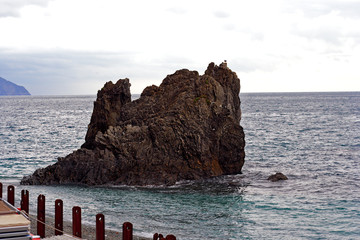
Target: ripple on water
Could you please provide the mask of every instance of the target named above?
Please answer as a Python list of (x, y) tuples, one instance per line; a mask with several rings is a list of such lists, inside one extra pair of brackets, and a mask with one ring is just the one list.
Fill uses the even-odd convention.
[[(118, 186), (91, 187), (71, 186), (18, 186), (19, 180), (36, 169), (54, 163), (59, 156), (65, 156), (82, 145), (90, 118), (95, 97), (36, 97), (0, 98), (0, 124), (0, 180), (6, 185), (15, 183), (17, 194), (26, 187), (30, 192), (31, 206), (36, 206), (35, 202), (38, 194), (46, 194), (48, 212), (53, 212), (54, 202), (58, 197), (64, 200), (65, 217), (70, 221), (72, 205), (82, 206), (84, 222), (93, 224), (96, 214), (100, 212), (105, 214), (107, 227), (119, 230), (123, 221), (131, 221), (134, 225), (136, 234), (150, 237), (153, 232), (173, 233), (180, 239), (355, 239), (359, 236), (360, 216), (360, 167), (358, 162), (360, 158), (359, 93), (303, 93), (289, 94), (242, 94), (242, 123), (246, 136), (246, 160), (242, 175), (227, 176), (200, 181), (183, 181), (171, 187), (150, 186), (145, 188)], [(273, 183), (266, 180), (268, 176), (279, 171), (288, 176), (289, 180)], [(35, 213), (36, 209), (32, 207), (31, 211)], [(20, 202), (17, 195), (16, 202)]]

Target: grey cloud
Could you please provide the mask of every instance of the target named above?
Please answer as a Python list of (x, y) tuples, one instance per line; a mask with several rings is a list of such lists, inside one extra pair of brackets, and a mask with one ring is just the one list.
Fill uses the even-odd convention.
[[(190, 59), (173, 56), (167, 56), (156, 59), (150, 62), (137, 62), (137, 52), (89, 52), (67, 51), (27, 52), (15, 52), (10, 49), (0, 49), (0, 76), (8, 80), (24, 86), (34, 95), (63, 94), (96, 94), (97, 90), (102, 87), (105, 82), (110, 81), (115, 81), (121, 78), (129, 78), (133, 85), (145, 87), (154, 84), (159, 84), (166, 75), (172, 73), (180, 68), (191, 68), (192, 62)], [(133, 93), (140, 93), (142, 90), (136, 89)]]
[(341, 44), (342, 40), (345, 36), (344, 35), (341, 31), (341, 29), (337, 29), (332, 27), (326, 26), (310, 29), (302, 30), (296, 27), (294, 28), (293, 33), (304, 38), (306, 38), (310, 40), (320, 40), (333, 45), (337, 45), (339, 46)]
[(47, 5), (51, 0), (0, 0), (0, 17), (18, 17), (20, 9), (26, 6), (30, 5), (47, 6)]
[(286, 58), (285, 56), (280, 56), (264, 55), (261, 59), (257, 58), (246, 57), (228, 60), (228, 65), (235, 71), (240, 73), (243, 72), (248, 73), (256, 71), (271, 72), (275, 70), (278, 64)]
[(298, 2), (286, 1), (285, 10), (287, 11), (294, 12), (300, 9), (307, 17), (311, 17), (313, 18), (328, 14), (334, 11), (338, 12), (341, 16), (349, 18), (360, 18), (360, 11), (359, 13), (360, 6), (360, 1), (338, 0), (320, 0), (316, 1), (312, 0), (304, 0)]
[[(338, 17), (352, 21), (359, 21), (360, 13), (359, 11), (360, 7), (360, 1), (338, 0), (319, 0), (315, 1), (309, 0), (305, 0), (300, 2), (296, 2), (287, 1), (286, 4), (285, 10), (289, 12), (302, 11), (309, 20), (316, 21), (321, 17), (325, 16), (331, 13), (336, 13)], [(320, 26), (314, 25), (305, 29), (301, 26), (301, 22), (293, 25), (291, 33), (297, 36), (310, 40), (318, 40), (335, 47), (341, 48), (348, 40), (353, 41), (357, 46), (359, 43), (359, 37), (360, 30), (354, 29), (351, 30), (342, 28), (336, 25), (329, 23), (324, 23)]]
[(231, 23), (227, 23), (229, 24), (224, 24), (223, 27), (224, 30), (231, 31), (236, 30), (236, 28), (235, 24)]
[(341, 2), (337, 2), (336, 6), (335, 4), (336, 9), (341, 13), (339, 14), (345, 17), (349, 17), (360, 18), (360, 2), (358, 1), (353, 1), (351, 2), (344, 2), (346, 3)]
[(226, 18), (230, 17), (230, 14), (224, 11), (216, 11), (213, 13), (216, 17), (221, 18)]
[(264, 39), (265, 38), (263, 33), (259, 32), (253, 32), (251, 35), (252, 40), (257, 41), (263, 41)]
[(334, 47), (341, 48), (345, 43), (353, 42), (354, 47), (360, 45), (360, 30), (356, 29), (349, 30), (345, 31), (344, 29), (337, 27), (329, 25), (322, 26), (305, 29), (302, 29), (300, 25), (298, 24), (293, 26), (292, 33), (297, 36), (310, 40), (317, 40), (322, 41), (327, 44), (329, 44)]
[[(110, 70), (112, 69), (118, 70), (116, 77), (127, 69), (131, 64), (131, 59), (132, 53), (105, 53), (97, 52), (89, 53), (69, 51), (35, 52), (13, 52), (7, 49), (0, 49), (0, 76), (24, 86), (31, 92), (35, 94), (75, 94), (92, 92), (96, 93), (96, 89), (88, 89), (91, 83), (101, 82), (101, 84), (106, 81), (114, 80), (115, 71)], [(83, 89), (75, 89), (74, 85), (79, 86), (83, 86)]]
[(168, 8), (167, 11), (169, 11), (173, 13), (183, 15), (181, 14), (186, 14), (187, 12), (187, 10), (181, 7), (170, 7), (172, 8)]

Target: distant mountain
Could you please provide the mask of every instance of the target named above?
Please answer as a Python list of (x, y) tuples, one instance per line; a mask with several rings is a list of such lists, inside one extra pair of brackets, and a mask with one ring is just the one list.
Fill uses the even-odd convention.
[(30, 95), (30, 93), (22, 86), (17, 85), (5, 79), (0, 77), (0, 96), (9, 95)]

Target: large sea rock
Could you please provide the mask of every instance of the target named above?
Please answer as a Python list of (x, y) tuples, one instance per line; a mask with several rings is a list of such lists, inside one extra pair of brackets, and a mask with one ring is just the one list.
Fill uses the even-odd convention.
[(245, 144), (243, 129), (240, 125), (241, 114), (239, 94), (240, 88), (240, 81), (235, 72), (231, 71), (224, 62), (220, 66), (210, 63), (204, 75), (199, 75), (197, 71), (179, 70), (165, 78), (159, 87), (153, 85), (144, 89), (139, 99), (131, 102), (130, 84), (128, 79), (121, 79), (116, 83), (108, 82), (98, 93), (85, 141), (81, 148), (63, 158), (59, 158), (57, 163), (42, 169), (38, 169), (30, 176), (22, 178), (21, 184), (67, 184), (71, 183), (93, 185), (115, 184), (138, 185), (171, 185), (181, 180), (191, 180), (214, 177), (220, 175), (241, 173), (245, 158), (244, 148)]

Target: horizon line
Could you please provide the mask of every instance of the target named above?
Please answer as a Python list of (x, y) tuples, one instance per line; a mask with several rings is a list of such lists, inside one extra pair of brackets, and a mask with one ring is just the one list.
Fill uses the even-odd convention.
[[(277, 91), (261, 92), (262, 91), (256, 92), (251, 92), (253, 91), (245, 92), (240, 92), (239, 95), (242, 94), (277, 94), (282, 93), (286, 94), (297, 93), (353, 93), (360, 92), (360, 90), (351, 91), (343, 90), (345, 91), (339, 90), (341, 91), (281, 91), (275, 92)], [(40, 94), (20, 95), (0, 95), (0, 97), (32, 97), (43, 96), (41, 97), (50, 96), (55, 96), (53, 97), (60, 96), (95, 96), (98, 94), (96, 93), (92, 94)], [(141, 95), (141, 93), (131, 93), (131, 95)]]

